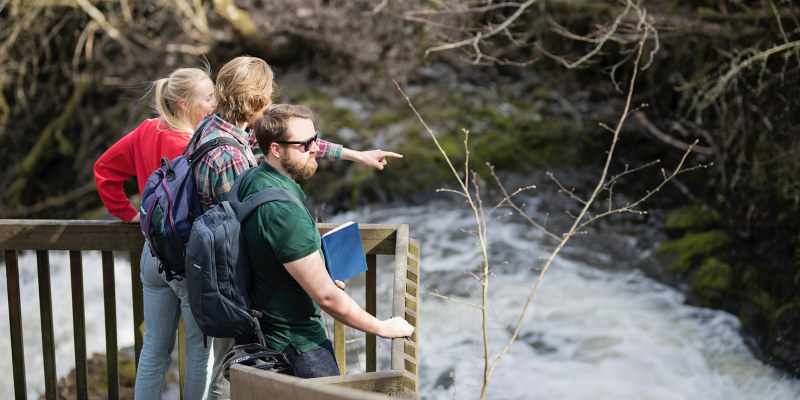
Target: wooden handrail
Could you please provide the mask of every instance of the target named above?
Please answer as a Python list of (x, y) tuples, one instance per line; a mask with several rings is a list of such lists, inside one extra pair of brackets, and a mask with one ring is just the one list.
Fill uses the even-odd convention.
[[(402, 387), (402, 373), (391, 371), (387, 373), (376, 372), (359, 375), (329, 378), (303, 379), (239, 365), (231, 367), (231, 398), (238, 400), (255, 400), (267, 398), (279, 400), (377, 400), (386, 399), (386, 392), (379, 390), (374, 391), (358, 390), (358, 386), (373, 388), (373, 383), (386, 384), (394, 388)], [(401, 393), (400, 398), (416, 398), (413, 394), (398, 391), (388, 393)]]
[[(59, 220), (0, 220), (0, 249), (4, 250), (8, 291), (9, 320), (11, 333), (11, 361), (16, 399), (27, 399), (22, 331), (21, 305), (19, 281), (20, 273), (28, 270), (31, 266), (19, 265), (18, 251), (23, 250), (36, 250), (37, 261), (45, 379), (45, 399), (56, 399), (55, 352), (53, 340), (53, 321), (50, 283), (49, 250), (69, 250), (73, 319), (73, 328), (77, 393), (79, 398), (88, 398), (85, 317), (83, 290), (83, 259), (80, 251), (100, 251), (103, 275), (104, 314), (106, 335), (108, 398), (117, 399), (120, 393), (117, 363), (117, 338), (114, 267), (113, 252), (124, 252), (129, 256), (132, 287), (135, 360), (137, 366), (142, 343), (140, 327), (143, 320), (141, 282), (139, 278), (139, 263), (144, 241), (138, 224), (126, 224), (114, 221)], [(391, 346), (391, 371), (377, 372), (375, 335), (366, 335), (366, 374), (360, 377), (365, 383), (372, 379), (384, 382), (382, 387), (401, 388), (405, 397), (416, 397), (418, 366), (417, 355), (418, 326), (419, 242), (408, 237), (409, 225), (359, 224), (368, 264), (366, 276), (366, 310), (375, 315), (377, 302), (376, 285), (377, 255), (393, 255), (394, 280), (391, 312), (395, 315), (402, 315), (417, 329), (410, 339), (394, 339)], [(345, 373), (345, 340), (343, 327), (335, 329), (334, 346), (341, 372)], [(333, 228), (338, 224), (317, 224), (321, 234)]]

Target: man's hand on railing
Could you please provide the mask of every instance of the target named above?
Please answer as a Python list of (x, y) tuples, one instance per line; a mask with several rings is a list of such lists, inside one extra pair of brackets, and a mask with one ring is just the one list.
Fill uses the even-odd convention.
[(404, 319), (399, 317), (390, 317), (390, 318), (381, 322), (381, 332), (377, 335), (384, 338), (396, 338), (403, 337), (408, 338), (414, 333), (414, 327)]

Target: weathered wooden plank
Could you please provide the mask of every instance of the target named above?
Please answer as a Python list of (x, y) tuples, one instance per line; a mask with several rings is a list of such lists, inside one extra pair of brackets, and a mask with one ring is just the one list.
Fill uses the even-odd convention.
[(266, 398), (280, 400), (386, 400), (385, 395), (334, 385), (321, 385), (314, 379), (305, 379), (261, 370), (241, 365), (235, 365), (230, 369), (231, 379), (231, 398), (238, 400), (261, 400)]
[[(415, 331), (410, 340), (405, 344), (406, 364), (406, 369), (414, 373), (407, 373), (405, 382), (410, 391), (407, 393), (411, 396), (416, 397), (418, 392), (419, 358), (418, 352), (420, 324), (419, 313), (421, 308), (418, 290), (415, 290), (414, 294), (406, 293), (405, 301), (407, 308), (406, 312), (414, 315), (414, 321)], [(421, 252), (420, 243), (418, 239), (409, 238), (408, 271), (408, 276), (415, 288), (419, 288)], [(409, 363), (413, 364), (413, 369), (409, 367)]]
[(143, 330), (139, 327), (143, 328), (144, 319), (143, 308), (143, 286), (141, 281), (140, 272), (141, 251), (134, 250), (130, 252), (131, 283), (132, 295), (133, 317), (135, 361), (135, 366), (138, 368), (141, 351), (143, 343)]
[(420, 243), (418, 239), (413, 239), (412, 237), (409, 241), (410, 246), (409, 250), (409, 254), (414, 257), (418, 262), (420, 258)]
[(417, 357), (417, 351), (416, 344), (412, 341), (408, 340), (404, 345), (404, 352), (409, 356), (414, 358), (415, 360)]
[(82, 256), (80, 251), (70, 251), (70, 267), (73, 317), (73, 336), (75, 355), (76, 391), (77, 398), (82, 399), (88, 398), (88, 373), (85, 316)]
[(418, 321), (416, 313), (409, 309), (406, 309), (405, 313), (404, 314), (404, 318), (412, 325), (416, 327), (418, 325), (417, 323)]
[(338, 367), (340, 374), (346, 374), (346, 340), (345, 325), (341, 322), (337, 320), (334, 320), (334, 354)]
[[(392, 304), (392, 315), (402, 317), (405, 313), (405, 306), (406, 281), (408, 249), (409, 229), (408, 225), (398, 225), (397, 230), (394, 254), (395, 259)], [(397, 338), (392, 340), (391, 349), (391, 370), (404, 370), (404, 344), (405, 338)]]
[(418, 274), (412, 270), (410, 267), (407, 271), (406, 278), (410, 281), (416, 284), (418, 283), (419, 279)]
[[(366, 259), (368, 267), (366, 272), (365, 293), (365, 310), (373, 316), (377, 315), (377, 256), (375, 255), (367, 255)], [(377, 369), (377, 357), (376, 336), (371, 334), (366, 334), (365, 352), (366, 372), (375, 372)]]
[(416, 398), (418, 394), (418, 376), (416, 373), (412, 374), (411, 372), (405, 371), (404, 374), (404, 382), (406, 389), (403, 393), (407, 394), (411, 398)]
[(409, 358), (405, 358), (407, 359), (404, 359), (404, 366), (406, 370), (407, 371), (411, 373), (415, 378), (418, 374), (416, 361), (417, 360)]
[(413, 270), (415, 274), (419, 270), (420, 250), (419, 245), (419, 241), (415, 239), (409, 239), (409, 248), (408, 263), (409, 269)]
[(144, 243), (141, 231), (138, 224), (126, 224), (115, 221), (54, 220), (0, 220), (0, 249), (57, 250), (99, 250), (104, 251), (141, 249)]
[(413, 297), (418, 297), (418, 290), (417, 285), (410, 281), (406, 281), (406, 293), (407, 293)]
[(373, 372), (367, 373), (336, 376), (310, 379), (309, 381), (346, 387), (373, 392), (388, 394), (404, 390), (403, 379), (405, 374), (401, 371), (395, 371), (391, 370), (389, 371)]
[(406, 308), (412, 311), (417, 312), (418, 310), (418, 305), (417, 298), (413, 297), (407, 295), (406, 297), (405, 304)]
[(117, 335), (116, 311), (114, 262), (112, 251), (104, 251), (101, 253), (103, 276), (103, 292), (105, 313), (107, 374), (108, 394), (108, 399), (119, 399), (119, 394), (118, 354)]
[(418, 399), (417, 393), (407, 389), (404, 390), (399, 392), (393, 393), (393, 394), (389, 396), (393, 399), (414, 400)]
[(13, 375), (15, 394), (15, 399), (26, 399), (27, 393), (25, 377), (24, 346), (23, 348), (22, 323), (20, 290), (18, 260), (17, 252), (14, 250), (6, 250), (5, 255), (8, 299), (10, 327), (11, 352), (13, 368)]
[(39, 302), (42, 340), (42, 353), (44, 369), (45, 398), (48, 400), (55, 400), (57, 397), (57, 381), (55, 359), (55, 351), (51, 287), (49, 253), (44, 250), (39, 250), (36, 252), (37, 260)]

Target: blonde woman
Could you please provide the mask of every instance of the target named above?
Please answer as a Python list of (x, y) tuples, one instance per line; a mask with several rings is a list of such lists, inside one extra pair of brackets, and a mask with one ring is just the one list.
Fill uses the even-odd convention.
[[(215, 108), (214, 86), (209, 76), (209, 71), (197, 68), (183, 68), (174, 71), (168, 77), (152, 82), (158, 118), (145, 120), (140, 125), (109, 148), (94, 165), (96, 185), (100, 196), (109, 213), (126, 222), (139, 222), (139, 214), (123, 191), (122, 182), (136, 175), (141, 193), (150, 174), (159, 167), (162, 157), (175, 158), (183, 152), (198, 122)], [(185, 281), (176, 279), (169, 282), (158, 271), (159, 265), (146, 243), (140, 263), (143, 294), (145, 329), (143, 344), (136, 376), (135, 399), (161, 399), (164, 379), (171, 362), (171, 354), (174, 347), (179, 317), (183, 314), (186, 334), (187, 368), (184, 384), (184, 399), (204, 399), (209, 375), (208, 365), (210, 346), (204, 346), (204, 336), (197, 326), (189, 308), (188, 297)]]

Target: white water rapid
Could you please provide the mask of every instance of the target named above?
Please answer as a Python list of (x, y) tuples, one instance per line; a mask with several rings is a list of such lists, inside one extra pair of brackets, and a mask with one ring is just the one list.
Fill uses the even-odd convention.
[[(680, 292), (649, 279), (634, 268), (603, 268), (593, 264), (592, 259), (609, 266), (620, 256), (573, 248), (558, 258), (546, 274), (523, 321), (519, 337), (502, 358), (492, 376), (488, 391), (488, 399), (651, 399), (656, 400), (701, 399), (705, 400), (768, 399), (800, 399), (800, 382), (755, 359), (740, 337), (738, 320), (728, 313), (687, 306)], [(482, 383), (483, 351), (480, 314), (476, 308), (463, 303), (476, 303), (480, 287), (464, 271), (478, 265), (479, 255), (473, 238), (460, 230), (473, 228), (471, 213), (454, 202), (433, 201), (423, 206), (366, 208), (355, 213), (342, 213), (324, 222), (395, 223), (410, 224), (411, 235), (422, 242), (420, 340), (420, 399), (477, 399)], [(491, 358), (496, 357), (508, 338), (538, 273), (531, 268), (541, 266), (543, 251), (540, 234), (522, 222), (503, 219), (489, 226), (494, 261), (507, 261), (490, 280), (489, 337)], [(67, 253), (51, 255), (58, 375), (65, 376), (73, 366), (68, 260)], [(29, 397), (34, 398), (43, 392), (41, 358), (37, 352), (41, 341), (35, 268), (25, 267), (22, 279), (24, 336)], [(104, 352), (102, 284), (99, 254), (87, 253), (84, 260), (89, 353)], [(130, 275), (125, 258), (117, 261), (117, 306), (120, 346), (132, 346), (132, 318), (130, 314)], [(13, 396), (6, 287), (4, 278), (0, 284), (0, 352), (3, 358), (0, 375), (0, 398)], [(35, 254), (28, 252), (21, 258), (20, 265), (35, 265)], [(448, 300), (424, 293), (436, 290), (453, 298)], [(636, 237), (623, 236), (614, 240), (636, 242)], [(387, 312), (379, 308), (380, 318)]]

